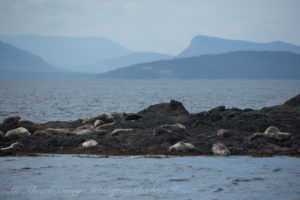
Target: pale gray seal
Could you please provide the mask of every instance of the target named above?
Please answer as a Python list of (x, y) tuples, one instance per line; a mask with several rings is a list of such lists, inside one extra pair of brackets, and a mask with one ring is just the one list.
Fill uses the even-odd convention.
[(196, 148), (193, 144), (189, 143), (179, 142), (169, 147), (169, 151), (172, 152), (183, 152), (196, 150)]
[(186, 127), (183, 125), (179, 123), (175, 123), (177, 124), (166, 124), (162, 125), (158, 128), (153, 130), (153, 135), (156, 136), (163, 132), (172, 133), (182, 132), (182, 131), (186, 130)]
[(258, 137), (262, 137), (269, 138), (277, 140), (286, 140), (290, 138), (291, 136), (291, 134), (290, 133), (282, 132), (276, 127), (275, 126), (271, 126), (267, 128), (264, 133), (258, 132), (254, 133), (250, 136), (248, 140), (249, 142), (254, 139)]
[(14, 135), (22, 135), (27, 136), (32, 134), (25, 128), (21, 127), (14, 129), (6, 132), (5, 137), (11, 136)]
[(134, 130), (131, 128), (129, 129), (114, 129), (110, 134), (111, 136), (115, 136), (122, 132), (130, 132)]
[(81, 146), (85, 148), (94, 147), (98, 145), (98, 142), (92, 139), (91, 139), (89, 140), (88, 140), (82, 143)]
[(8, 147), (2, 148), (1, 149), (2, 151), (11, 150), (11, 149), (15, 149), (19, 148), (23, 146), (20, 142), (15, 142), (13, 143)]
[(215, 143), (212, 147), (212, 151), (214, 155), (227, 156), (231, 155), (230, 154), (230, 150), (223, 144), (219, 142), (217, 143)]

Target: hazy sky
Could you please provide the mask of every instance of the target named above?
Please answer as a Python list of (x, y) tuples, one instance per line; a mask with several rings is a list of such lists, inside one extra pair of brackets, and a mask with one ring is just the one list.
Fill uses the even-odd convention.
[(172, 54), (177, 54), (186, 47), (194, 36), (199, 34), (212, 36), (261, 42), (267, 42), (275, 40), (280, 40), (300, 45), (300, 0), (0, 0), (0, 34), (30, 34), (76, 36), (104, 36), (130, 49), (138, 51), (153, 51)]

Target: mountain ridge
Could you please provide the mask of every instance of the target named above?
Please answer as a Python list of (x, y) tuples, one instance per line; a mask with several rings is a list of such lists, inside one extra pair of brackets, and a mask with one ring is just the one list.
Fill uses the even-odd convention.
[(0, 70), (3, 71), (18, 72), (16, 71), (35, 72), (55, 72), (60, 71), (52, 65), (48, 63), (47, 63), (41, 58), (35, 55), (30, 52), (20, 49), (9, 44), (4, 42), (0, 41)]
[(244, 50), (245, 51), (249, 50), (258, 51), (288, 51), (296, 53), (300, 53), (300, 46), (295, 45), (280, 41), (276, 41), (265, 43), (254, 42), (242, 40), (225, 39), (221, 38), (202, 35), (196, 35), (191, 41), (188, 47), (184, 49), (181, 53), (179, 53), (176, 57), (180, 58), (187, 57), (191, 57), (208, 54), (215, 54), (226, 53), (236, 51), (240, 51)]
[(90, 63), (97, 62), (98, 60), (121, 56), (130, 54), (132, 51), (106, 38), (102, 37), (78, 37), (56, 36), (47, 36), (33, 35), (27, 34), (29, 35), (15, 35), (17, 36), (0, 35), (0, 40), (10, 44), (19, 48), (30, 52), (38, 56), (43, 58), (46, 62), (50, 63), (60, 68), (63, 68), (73, 66), (84, 65)]

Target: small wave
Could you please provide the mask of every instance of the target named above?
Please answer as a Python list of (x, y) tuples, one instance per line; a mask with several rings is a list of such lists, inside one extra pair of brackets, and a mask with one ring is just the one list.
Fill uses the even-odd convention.
[(186, 178), (179, 178), (175, 179), (170, 179), (167, 181), (173, 182), (177, 182), (190, 181), (190, 179)]
[(240, 182), (245, 182), (258, 181), (262, 181), (266, 179), (260, 177), (256, 177), (251, 179), (238, 178), (233, 180), (232, 183), (236, 185)]

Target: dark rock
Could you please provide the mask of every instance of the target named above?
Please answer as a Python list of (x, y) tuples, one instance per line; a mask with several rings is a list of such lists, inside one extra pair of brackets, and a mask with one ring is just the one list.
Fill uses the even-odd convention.
[(3, 120), (3, 121), (1, 125), (1, 130), (4, 132), (6, 132), (10, 130), (15, 129), (19, 127), (19, 124), (18, 123), (21, 118), (17, 116), (13, 117), (9, 117)]
[(231, 134), (229, 130), (225, 129), (218, 129), (217, 132), (217, 136), (223, 138), (227, 138), (231, 136)]
[(300, 106), (300, 94), (290, 99), (283, 104), (283, 105), (296, 107)]
[(128, 120), (137, 120), (143, 117), (142, 116), (142, 115), (137, 114), (133, 113), (123, 113), (122, 116), (123, 119)]

